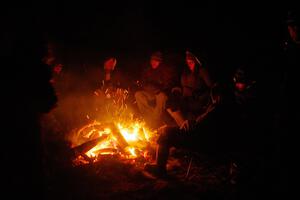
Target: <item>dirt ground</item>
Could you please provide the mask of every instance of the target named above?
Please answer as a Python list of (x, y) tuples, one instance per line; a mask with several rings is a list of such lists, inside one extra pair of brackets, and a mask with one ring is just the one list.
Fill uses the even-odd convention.
[(54, 157), (46, 161), (45, 166), (46, 179), (45, 180), (45, 198), (48, 199), (136, 199), (235, 199), (236, 191), (236, 181), (229, 175), (234, 173), (230, 164), (226, 159), (218, 159), (197, 153), (191, 154), (187, 151), (182, 149), (173, 149), (168, 163), (168, 177), (163, 179), (155, 177), (143, 170), (145, 163), (141, 161), (125, 160), (113, 156), (104, 157), (96, 163), (76, 166), (70, 162), (67, 152), (60, 149), (61, 153), (56, 153)]

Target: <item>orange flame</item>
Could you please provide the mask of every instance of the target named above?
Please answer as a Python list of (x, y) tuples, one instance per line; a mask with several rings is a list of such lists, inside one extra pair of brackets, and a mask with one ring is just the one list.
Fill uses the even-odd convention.
[[(137, 119), (133, 119), (132, 114), (128, 109), (125, 103), (125, 101), (128, 95), (128, 91), (126, 90), (123, 91), (119, 89), (114, 93), (110, 93), (106, 90), (105, 92), (107, 97), (110, 100), (111, 104), (107, 105), (107, 117), (115, 123), (103, 123), (95, 121), (82, 127), (77, 133), (76, 138), (72, 141), (75, 146), (82, 144), (91, 140), (102, 136), (107, 135), (106, 139), (101, 141), (86, 152), (84, 152), (86, 156), (96, 161), (99, 156), (104, 155), (114, 155), (118, 154), (129, 159), (134, 159), (140, 157), (146, 157), (149, 146), (154, 144), (154, 139), (156, 131), (152, 131), (148, 129), (144, 121)], [(124, 144), (120, 145), (120, 139), (125, 140), (126, 145), (124, 147)], [(118, 132), (117, 137), (115, 132)]]

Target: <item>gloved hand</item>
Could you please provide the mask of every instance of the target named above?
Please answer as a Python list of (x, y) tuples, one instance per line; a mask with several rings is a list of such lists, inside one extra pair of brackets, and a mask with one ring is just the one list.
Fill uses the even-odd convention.
[(180, 130), (182, 130), (186, 132), (188, 132), (189, 131), (191, 127), (189, 126), (191, 126), (189, 120), (185, 120), (180, 126)]

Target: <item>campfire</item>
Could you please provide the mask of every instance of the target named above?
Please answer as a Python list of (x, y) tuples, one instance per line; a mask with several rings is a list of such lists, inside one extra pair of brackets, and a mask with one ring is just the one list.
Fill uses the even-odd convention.
[[(101, 161), (102, 158), (110, 156), (111, 157), (116, 157), (120, 159), (135, 161), (134, 162), (138, 160), (144, 162), (151, 158), (151, 152), (155, 147), (155, 139), (157, 135), (157, 131), (148, 129), (143, 120), (134, 116), (127, 106), (126, 101), (128, 97), (128, 91), (122, 89), (112, 90), (107, 90), (103, 93), (106, 100), (105, 107), (105, 115), (107, 115), (107, 121), (102, 121), (94, 120), (81, 128), (76, 130), (72, 138), (72, 148), (75, 154), (75, 158), (72, 162), (76, 165), (85, 164)], [(99, 91), (94, 93), (99, 97)]]

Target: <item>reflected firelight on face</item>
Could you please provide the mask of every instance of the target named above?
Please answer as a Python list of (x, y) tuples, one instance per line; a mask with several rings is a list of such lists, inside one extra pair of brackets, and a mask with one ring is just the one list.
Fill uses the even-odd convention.
[(239, 91), (244, 91), (246, 87), (246, 84), (244, 83), (239, 82), (235, 83), (235, 88)]
[(188, 59), (187, 58), (186, 62), (189, 68), (192, 72), (194, 72), (196, 63), (195, 62), (194, 60)]
[(157, 66), (159, 66), (161, 62), (160, 61), (155, 59), (151, 59), (150, 62), (152, 69), (155, 69), (159, 67)]

